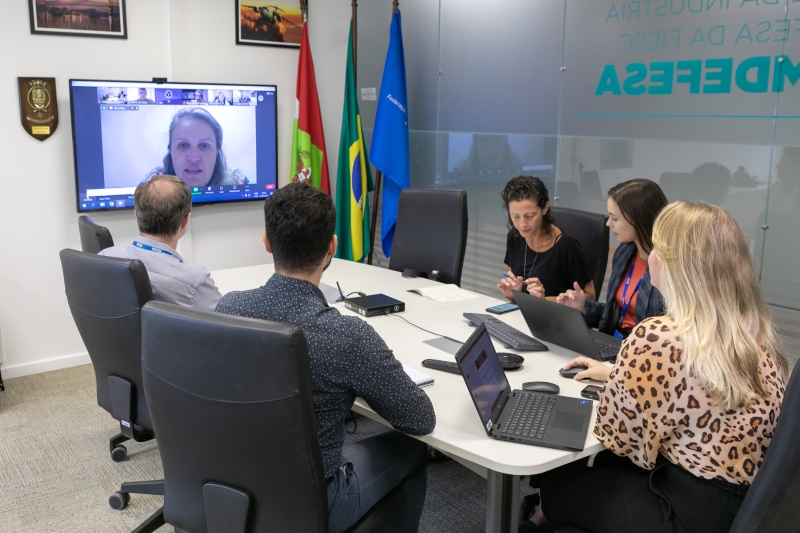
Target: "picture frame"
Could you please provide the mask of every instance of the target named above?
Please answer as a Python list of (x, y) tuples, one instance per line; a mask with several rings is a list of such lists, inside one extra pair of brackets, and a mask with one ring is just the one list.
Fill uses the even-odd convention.
[(28, 0), (31, 33), (36, 34), (127, 39), (127, 27), (126, 6), (127, 0)]
[(243, 45), (272, 46), (277, 47), (299, 49), (302, 37), (303, 17), (299, 0), (234, 0), (235, 5), (236, 39), (236, 45)]

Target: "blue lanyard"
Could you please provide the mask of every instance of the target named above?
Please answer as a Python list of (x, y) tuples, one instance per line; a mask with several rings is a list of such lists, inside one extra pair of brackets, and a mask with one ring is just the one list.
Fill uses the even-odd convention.
[(635, 256), (628, 271), (626, 282), (623, 289), (622, 300), (623, 305), (618, 326), (621, 328), (626, 314), (633, 297), (638, 291), (640, 285), (644, 275), (641, 276), (627, 302), (625, 302), (625, 299), (632, 276), (636, 260)]
[(160, 253), (172, 256), (179, 260), (182, 264), (184, 262), (179, 258), (170, 252), (166, 250), (158, 248), (153, 247), (138, 241), (133, 241), (133, 245), (142, 249), (153, 252)]

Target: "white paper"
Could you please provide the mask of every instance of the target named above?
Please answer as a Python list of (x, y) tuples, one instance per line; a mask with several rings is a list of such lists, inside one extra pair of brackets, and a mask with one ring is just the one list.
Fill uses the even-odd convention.
[(463, 301), (478, 298), (479, 295), (460, 288), (454, 284), (448, 284), (409, 290), (409, 292), (414, 292), (439, 303), (450, 303)]
[(424, 373), (408, 367), (404, 365), (402, 365), (405, 372), (412, 380), (417, 386), (423, 387), (432, 384), (434, 380), (434, 378)]

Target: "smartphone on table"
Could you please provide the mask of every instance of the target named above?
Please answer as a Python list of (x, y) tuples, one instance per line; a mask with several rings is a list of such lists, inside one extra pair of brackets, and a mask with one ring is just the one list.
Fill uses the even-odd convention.
[(587, 385), (581, 392), (581, 396), (592, 400), (599, 401), (599, 392), (602, 388), (602, 386), (592, 385)]
[(513, 311), (518, 309), (518, 305), (511, 303), (507, 303), (505, 304), (501, 304), (496, 306), (490, 307), (486, 309), (487, 312), (495, 314), (503, 314), (508, 312)]

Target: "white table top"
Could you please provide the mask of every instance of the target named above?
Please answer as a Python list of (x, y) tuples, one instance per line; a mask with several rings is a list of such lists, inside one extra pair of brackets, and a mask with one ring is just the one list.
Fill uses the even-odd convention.
[[(434, 406), (437, 422), (434, 432), (419, 439), (442, 450), (484, 476), (483, 468), (514, 475), (527, 475), (540, 473), (600, 451), (604, 448), (592, 435), (592, 420), (583, 452), (570, 452), (492, 439), (486, 435), (462, 377), (457, 374), (446, 373), (423, 367), (420, 361), (427, 359), (453, 360), (455, 356), (422, 343), (435, 337), (390, 315), (363, 319), (375, 328), (401, 363), (435, 377), (435, 384), (424, 388)], [(406, 320), (437, 333), (465, 341), (473, 330), (461, 314), (465, 312), (484, 313), (486, 308), (502, 302), (498, 299), (485, 296), (457, 303), (441, 304), (406, 291), (437, 284), (424, 278), (406, 279), (398, 272), (343, 260), (334, 259), (321, 281), (335, 287), (337, 280), (345, 293), (360, 291), (368, 294), (383, 293), (406, 303), (406, 310), (401, 314)], [(549, 352), (516, 352), (526, 358), (521, 370), (506, 372), (507, 377), (513, 389), (520, 389), (523, 382), (531, 381), (549, 381), (559, 385), (563, 396), (580, 397), (580, 392), (587, 384), (559, 377), (558, 370), (577, 355), (573, 352), (548, 343)], [(274, 264), (214, 271), (212, 277), (222, 293), (255, 288), (263, 285), (274, 272)], [(519, 310), (498, 317), (525, 333), (530, 333)], [(354, 410), (387, 425), (362, 399), (358, 399)], [(343, 314), (358, 315), (346, 309), (342, 302), (334, 306)], [(497, 351), (514, 352), (494, 339)]]

